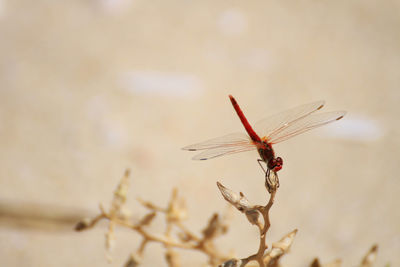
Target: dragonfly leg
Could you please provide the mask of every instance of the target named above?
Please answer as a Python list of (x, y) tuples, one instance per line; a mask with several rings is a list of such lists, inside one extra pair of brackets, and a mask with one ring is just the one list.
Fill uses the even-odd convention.
[(259, 164), (265, 174), (266, 172), (266, 171), (262, 165), (261, 162), (265, 162), (263, 160), (259, 159), (257, 159), (258, 164)]
[(265, 185), (269, 193), (273, 192), (272, 191), (272, 187), (271, 185), (272, 183), (270, 177), (270, 170), (269, 168), (265, 174)]

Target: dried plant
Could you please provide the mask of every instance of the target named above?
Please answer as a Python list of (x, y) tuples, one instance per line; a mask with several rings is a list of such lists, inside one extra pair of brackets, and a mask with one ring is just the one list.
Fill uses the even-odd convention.
[[(172, 195), (166, 207), (160, 207), (149, 201), (138, 199), (138, 201), (150, 211), (135, 223), (124, 211), (124, 205), (126, 201), (129, 178), (129, 171), (126, 171), (124, 176), (115, 190), (113, 199), (109, 211), (106, 211), (100, 204), (100, 214), (91, 219), (84, 219), (77, 223), (75, 230), (80, 231), (87, 230), (95, 226), (100, 220), (105, 219), (109, 221), (108, 231), (106, 234), (106, 239), (107, 259), (111, 260), (110, 252), (114, 246), (114, 229), (117, 225), (131, 229), (139, 234), (142, 239), (139, 246), (130, 256), (125, 266), (139, 266), (144, 252), (147, 245), (153, 242), (162, 244), (165, 248), (165, 258), (169, 266), (177, 267), (181, 266), (179, 255), (174, 249), (186, 249), (199, 251), (208, 257), (208, 264), (215, 266), (219, 263), (227, 260), (229, 257), (219, 252), (214, 243), (214, 240), (227, 232), (228, 226), (225, 221), (220, 215), (216, 213), (211, 216), (208, 223), (200, 235), (195, 234), (184, 226), (183, 221), (187, 216), (187, 212), (184, 199), (179, 197), (177, 189), (173, 189)], [(164, 233), (160, 234), (154, 234), (146, 229), (152, 222), (155, 217), (160, 214), (164, 215), (166, 227)]]
[[(87, 230), (94, 227), (102, 219), (108, 220), (108, 230), (105, 236), (106, 257), (110, 262), (112, 259), (111, 254), (115, 241), (114, 228), (120, 226), (131, 229), (140, 235), (141, 240), (137, 249), (133, 251), (126, 262), (124, 267), (133, 267), (140, 266), (147, 244), (156, 243), (162, 244), (165, 249), (165, 259), (169, 267), (178, 267), (182, 266), (179, 254), (177, 249), (197, 251), (207, 256), (207, 266), (234, 267), (253, 267), (257, 266), (264, 267), (277, 267), (281, 258), (288, 252), (296, 234), (297, 228), (285, 235), (277, 242), (273, 243), (268, 248), (266, 237), (271, 224), (269, 213), (273, 205), (279, 184), (278, 174), (273, 171), (267, 171), (265, 177), (265, 187), (269, 197), (266, 205), (252, 205), (242, 192), (237, 193), (217, 182), (218, 188), (226, 201), (246, 216), (250, 224), (258, 228), (259, 232), (259, 247), (255, 253), (247, 257), (237, 258), (227, 253), (223, 253), (215, 246), (215, 239), (225, 234), (229, 230), (226, 218), (217, 213), (213, 214), (200, 234), (194, 233), (184, 225), (184, 221), (187, 217), (186, 205), (184, 199), (179, 196), (176, 188), (172, 190), (171, 198), (165, 207), (158, 206), (150, 201), (138, 199), (139, 203), (149, 211), (141, 219), (134, 221), (125, 207), (129, 184), (129, 170), (127, 170), (114, 192), (112, 201), (108, 211), (100, 204), (100, 214), (90, 219), (84, 219), (76, 224), (75, 230), (80, 231)], [(150, 231), (149, 227), (155, 217), (162, 215), (165, 220), (165, 231), (158, 235)], [(360, 263), (360, 267), (371, 267), (376, 258), (377, 246), (374, 245)], [(328, 264), (321, 265), (317, 258), (309, 266), (314, 267), (341, 267), (341, 259)]]
[(217, 185), (225, 200), (227, 201), (245, 215), (250, 223), (258, 227), (259, 231), (259, 247), (257, 252), (245, 258), (239, 259), (230, 259), (219, 266), (224, 267), (240, 267), (245, 266), (252, 261), (256, 261), (260, 267), (274, 266), (278, 266), (280, 258), (286, 253), (287, 253), (292, 243), (297, 232), (297, 228), (286, 235), (279, 241), (272, 244), (271, 250), (267, 251), (268, 247), (266, 243), (266, 236), (271, 224), (269, 216), (269, 213), (274, 201), (277, 190), (279, 186), (279, 181), (277, 173), (273, 171), (267, 171), (265, 178), (265, 186), (269, 194), (269, 201), (265, 206), (249, 204), (249, 202), (242, 192), (238, 194), (227, 188), (218, 182)]
[[(373, 245), (367, 253), (363, 258), (359, 266), (362, 267), (372, 267), (376, 259), (378, 247), (377, 245)], [(341, 267), (342, 265), (342, 261), (341, 259), (337, 259), (329, 263), (323, 264), (321, 264), (318, 258), (315, 258), (310, 265), (310, 267)]]

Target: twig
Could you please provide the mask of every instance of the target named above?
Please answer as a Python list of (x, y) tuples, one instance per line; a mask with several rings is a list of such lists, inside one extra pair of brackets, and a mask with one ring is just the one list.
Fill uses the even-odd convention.
[[(259, 246), (258, 251), (254, 254), (240, 260), (234, 259), (225, 263), (221, 266), (228, 266), (234, 262), (237, 266), (244, 266), (251, 261), (257, 261), (260, 267), (266, 267), (265, 259), (265, 252), (268, 247), (266, 243), (266, 236), (271, 224), (269, 214), (271, 208), (274, 202), (276, 193), (279, 186), (279, 181), (276, 172), (266, 171), (265, 184), (267, 190), (270, 194), (268, 203), (264, 206), (256, 205), (251, 205), (242, 192), (238, 194), (227, 188), (217, 181), (217, 185), (224, 198), (241, 212), (245, 214), (250, 223), (257, 226), (259, 230)], [(264, 222), (260, 222), (259, 218), (259, 214), (261, 214)]]
[(241, 260), (246, 262), (253, 261), (253, 260), (257, 261), (260, 267), (265, 267), (264, 259), (264, 255), (265, 251), (268, 247), (266, 243), (266, 235), (270, 227), (271, 223), (270, 224), (269, 212), (274, 202), (276, 191), (272, 191), (267, 205), (265, 206), (256, 206), (256, 208), (262, 215), (264, 222), (263, 226), (258, 225), (260, 234), (259, 247), (257, 253), (250, 256), (244, 259)]
[[(102, 205), (99, 205), (100, 210), (100, 214), (91, 219), (86, 219), (82, 220), (76, 224), (75, 229), (79, 231), (87, 230), (93, 228), (100, 220), (104, 219), (109, 221), (109, 230), (106, 235), (107, 258), (111, 260), (109, 253), (113, 245), (114, 235), (114, 229), (116, 225), (131, 229), (142, 236), (142, 240), (137, 250), (128, 259), (126, 266), (138, 266), (145, 249), (149, 243), (153, 242), (162, 244), (166, 250), (165, 257), (170, 267), (180, 267), (179, 255), (173, 249), (196, 250), (207, 255), (209, 263), (214, 266), (219, 262), (226, 261), (229, 257), (225, 256), (218, 251), (214, 244), (214, 239), (227, 231), (227, 226), (220, 221), (218, 214), (214, 214), (210, 220), (207, 226), (203, 231), (203, 236), (199, 237), (184, 226), (183, 221), (186, 217), (186, 209), (183, 199), (179, 198), (177, 190), (173, 190), (171, 198), (166, 208), (159, 207), (150, 202), (139, 199), (140, 203), (151, 211), (135, 224), (122, 212), (126, 199), (129, 171), (126, 171), (124, 176), (115, 191), (110, 210), (107, 212)], [(161, 235), (154, 234), (146, 230), (158, 213), (165, 214), (166, 224), (165, 232)], [(177, 234), (178, 239), (173, 238), (175, 228), (179, 231)]]

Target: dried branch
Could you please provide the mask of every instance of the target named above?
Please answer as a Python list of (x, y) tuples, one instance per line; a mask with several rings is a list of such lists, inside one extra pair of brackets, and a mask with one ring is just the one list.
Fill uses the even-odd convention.
[[(232, 259), (224, 263), (220, 266), (244, 266), (251, 261), (255, 261), (262, 267), (270, 266), (269, 263), (273, 260), (278, 261), (279, 257), (285, 253), (290, 245), (292, 240), (297, 230), (294, 231), (279, 242), (273, 245), (273, 249), (269, 254), (265, 255), (265, 252), (268, 247), (266, 243), (266, 235), (271, 225), (269, 215), (270, 210), (274, 202), (276, 191), (279, 186), (279, 181), (276, 172), (270, 171), (266, 171), (265, 186), (270, 195), (267, 205), (263, 206), (255, 205), (251, 205), (242, 192), (238, 194), (229, 189), (217, 181), (217, 185), (223, 197), (227, 201), (241, 212), (245, 214), (250, 223), (258, 227), (260, 236), (259, 241), (259, 248), (256, 253), (240, 260)], [(262, 216), (263, 222), (260, 221), (260, 213)], [(289, 245), (287, 245), (288, 240), (291, 240)], [(284, 249), (284, 245), (288, 246)]]
[[(141, 236), (142, 240), (138, 248), (129, 258), (125, 265), (131, 267), (140, 265), (141, 259), (147, 245), (152, 242), (159, 243), (163, 245), (166, 249), (165, 257), (170, 267), (181, 267), (179, 254), (173, 250), (177, 248), (182, 249), (196, 250), (208, 256), (208, 263), (214, 266), (223, 261), (227, 260), (229, 256), (225, 256), (217, 250), (214, 243), (214, 239), (226, 233), (228, 228), (226, 224), (221, 220), (218, 214), (213, 214), (208, 224), (202, 232), (202, 238), (193, 233), (184, 226), (183, 221), (187, 216), (186, 206), (184, 200), (178, 196), (178, 190), (174, 189), (170, 200), (165, 208), (159, 207), (152, 203), (147, 201), (139, 200), (141, 204), (151, 211), (136, 223), (132, 222), (129, 217), (123, 211), (128, 190), (129, 180), (129, 171), (126, 171), (124, 176), (116, 188), (109, 211), (106, 211), (100, 204), (100, 214), (91, 219), (84, 219), (78, 222), (75, 227), (75, 231), (81, 231), (93, 228), (100, 220), (104, 219), (109, 221), (109, 226), (106, 235), (106, 257), (111, 262), (111, 252), (115, 242), (114, 230), (117, 225), (128, 228), (133, 230)], [(165, 216), (166, 226), (164, 233), (159, 235), (152, 233), (146, 229), (158, 214), (161, 213)]]
[[(374, 262), (375, 262), (377, 255), (378, 247), (375, 243), (370, 249), (367, 253), (363, 258), (360, 264), (360, 267), (372, 267)], [(320, 263), (318, 258), (315, 258), (310, 265), (310, 267), (338, 267), (342, 266), (342, 261), (341, 259), (337, 259), (331, 262), (326, 264), (322, 264)]]
[[(228, 231), (228, 226), (224, 217), (214, 213), (200, 234), (195, 234), (186, 227), (183, 222), (187, 217), (186, 201), (178, 195), (178, 190), (174, 188), (169, 201), (166, 207), (161, 207), (149, 201), (138, 199), (141, 204), (150, 211), (136, 222), (131, 220), (129, 214), (124, 210), (129, 186), (129, 170), (127, 170), (114, 192), (112, 201), (108, 212), (101, 204), (99, 214), (91, 219), (86, 218), (78, 222), (75, 227), (76, 232), (93, 228), (100, 220), (104, 219), (108, 221), (108, 230), (105, 236), (106, 257), (111, 262), (111, 254), (115, 241), (114, 231), (117, 225), (128, 228), (140, 235), (141, 241), (138, 247), (130, 256), (124, 267), (138, 267), (141, 263), (144, 252), (149, 243), (160, 243), (165, 249), (165, 258), (169, 267), (178, 267), (182, 266), (177, 249), (195, 250), (206, 255), (210, 266), (231, 267), (246, 267), (249, 263), (256, 264), (260, 267), (277, 267), (282, 256), (288, 253), (298, 229), (296, 229), (284, 236), (280, 241), (273, 243), (269, 251), (266, 239), (266, 235), (271, 225), (270, 213), (279, 185), (279, 180), (276, 172), (267, 170), (265, 178), (265, 187), (269, 194), (268, 204), (264, 205), (252, 205), (242, 192), (237, 193), (217, 182), (217, 186), (225, 200), (246, 216), (249, 222), (257, 227), (259, 231), (259, 246), (257, 252), (247, 257), (241, 259), (229, 257), (218, 250), (215, 244), (215, 239)], [(163, 233), (157, 235), (147, 229), (155, 218), (161, 215), (165, 218), (165, 229)], [(371, 267), (376, 258), (378, 246), (374, 245), (363, 258), (360, 267)], [(337, 260), (328, 264), (321, 265), (316, 257), (310, 267), (341, 267), (341, 260)]]
[(106, 257), (109, 262), (112, 262), (112, 258), (111, 254), (112, 250), (113, 249), (115, 244), (115, 240), (114, 227), (115, 225), (113, 221), (110, 221), (107, 233), (105, 235), (105, 241), (106, 253)]

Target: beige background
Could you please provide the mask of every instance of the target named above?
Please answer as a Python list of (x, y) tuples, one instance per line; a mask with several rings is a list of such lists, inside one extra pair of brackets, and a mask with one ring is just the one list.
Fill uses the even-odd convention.
[[(345, 266), (355, 266), (373, 243), (379, 244), (378, 266), (400, 266), (399, 154), (400, 1), (186, 1), (101, 0), (61, 1), (0, 0), (0, 6), (0, 262), (0, 266), (109, 266), (104, 257), (104, 223), (91, 231), (76, 234), (71, 228), (79, 217), (96, 213), (99, 201), (108, 205), (115, 187), (126, 168), (131, 168), (133, 177), (128, 207), (137, 218), (145, 211), (134, 201), (139, 196), (162, 205), (168, 200), (171, 189), (176, 185), (187, 200), (189, 212), (188, 227), (199, 232), (214, 211), (225, 212), (226, 206), (215, 185), (217, 180), (236, 191), (243, 191), (252, 202), (261, 204), (266, 201), (262, 175), (256, 162), (256, 152), (250, 152), (204, 162), (191, 161), (192, 154), (179, 149), (185, 145), (243, 129), (226, 96), (233, 93), (251, 122), (287, 108), (320, 99), (327, 100), (326, 110), (348, 110), (348, 115), (342, 121), (285, 142), (276, 146), (276, 153), (284, 158), (284, 168), (280, 173), (281, 185), (272, 214), (272, 227), (267, 241), (274, 241), (295, 228), (300, 229), (291, 252), (283, 261), (284, 266), (305, 266), (317, 255), (324, 263), (342, 257)], [(233, 249), (239, 257), (247, 256), (257, 248), (257, 232), (239, 213), (233, 212), (231, 231), (217, 242), (226, 253)], [(138, 235), (122, 229), (118, 231), (113, 266), (120, 266), (139, 243)], [(160, 245), (151, 245), (146, 254), (144, 266), (165, 266)], [(185, 266), (199, 266), (206, 259), (197, 253), (184, 252)], [(154, 231), (162, 230), (161, 220), (154, 225)]]

